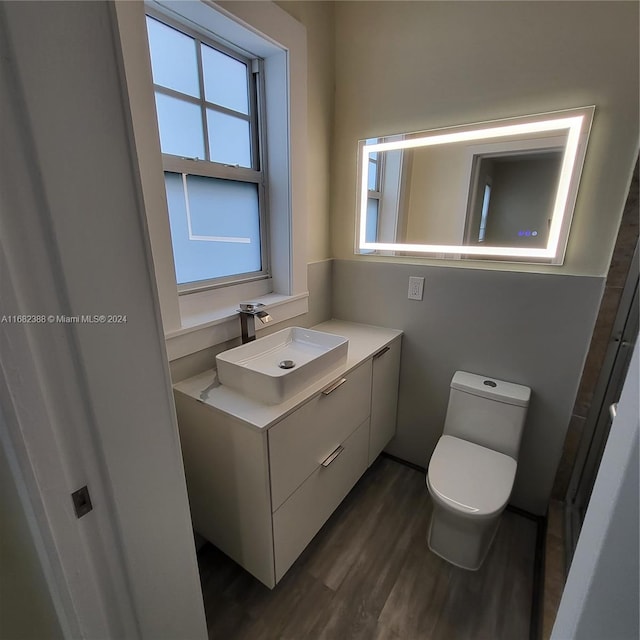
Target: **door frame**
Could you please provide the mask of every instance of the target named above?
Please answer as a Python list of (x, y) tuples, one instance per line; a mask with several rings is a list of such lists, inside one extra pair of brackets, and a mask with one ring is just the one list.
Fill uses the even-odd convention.
[(611, 334), (577, 452), (565, 499), (565, 528), (567, 533), (565, 543), (567, 573), (571, 563), (600, 463), (615, 413), (615, 408), (620, 396), (638, 334), (639, 320), (639, 294), (640, 250), (638, 240), (636, 245), (617, 311)]

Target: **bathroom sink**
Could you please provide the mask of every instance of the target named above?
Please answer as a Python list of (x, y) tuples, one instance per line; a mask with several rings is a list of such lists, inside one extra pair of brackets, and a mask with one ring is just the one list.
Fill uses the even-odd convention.
[(348, 346), (348, 339), (338, 335), (297, 327), (291, 327), (224, 352), (216, 356), (219, 382), (255, 400), (268, 404), (279, 404), (346, 363)]

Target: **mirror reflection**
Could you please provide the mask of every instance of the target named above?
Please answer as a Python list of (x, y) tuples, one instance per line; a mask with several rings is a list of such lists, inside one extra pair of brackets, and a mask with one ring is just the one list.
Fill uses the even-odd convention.
[(557, 187), (562, 157), (562, 150), (551, 150), (547, 152), (493, 157), (478, 157), (474, 186), (466, 219), (463, 244), (486, 244), (498, 246), (526, 246), (544, 248), (547, 244), (553, 211), (554, 197)]
[(489, 257), (493, 259), (532, 259), (558, 263), (562, 261), (577, 184), (593, 108), (568, 112), (425, 132), (392, 136), (361, 141), (360, 192), (357, 253), (426, 253), (451, 257)]

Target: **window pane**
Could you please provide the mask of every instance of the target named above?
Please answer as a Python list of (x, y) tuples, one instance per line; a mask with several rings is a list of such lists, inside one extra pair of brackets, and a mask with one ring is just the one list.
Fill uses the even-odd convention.
[(211, 161), (251, 168), (250, 126), (248, 121), (208, 109), (207, 116), (210, 156)]
[(161, 147), (163, 153), (185, 157), (205, 159), (203, 127), (200, 106), (156, 92), (156, 101)]
[(377, 190), (377, 163), (370, 160), (368, 164), (368, 189), (375, 191)]
[(178, 284), (194, 282), (243, 273), (261, 271), (260, 235), (258, 205), (258, 188), (256, 184), (239, 182), (196, 176), (187, 176), (188, 198), (185, 198), (182, 175), (166, 172), (165, 176), (176, 274)]
[(490, 197), (491, 193), (491, 186), (488, 184), (486, 184), (484, 190), (481, 217), (478, 240), (479, 242), (483, 242), (485, 240), (487, 219), (489, 210)]
[(367, 202), (367, 212), (365, 236), (366, 243), (374, 243), (378, 241), (378, 209), (379, 201), (374, 198), (369, 198)]
[(207, 101), (248, 115), (248, 92), (247, 69), (245, 64), (231, 57), (203, 44), (201, 48), (204, 77), (205, 97)]
[(196, 48), (196, 43), (194, 39), (174, 29), (147, 16), (147, 26), (153, 77), (155, 83), (195, 97), (200, 97), (197, 65)]

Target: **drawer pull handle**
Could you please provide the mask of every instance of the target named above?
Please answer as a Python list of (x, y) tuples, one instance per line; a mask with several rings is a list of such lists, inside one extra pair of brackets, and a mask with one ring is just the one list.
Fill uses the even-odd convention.
[(347, 382), (347, 378), (341, 378), (324, 389), (322, 390), (322, 394), (324, 395), (328, 395), (334, 391), (342, 385)]
[(341, 454), (344, 449), (343, 445), (339, 445), (325, 460), (321, 463), (323, 467), (327, 467)]
[(386, 353), (391, 349), (389, 348), (391, 347), (387, 346), (385, 347), (375, 354), (374, 353), (373, 359), (376, 359), (380, 357)]

